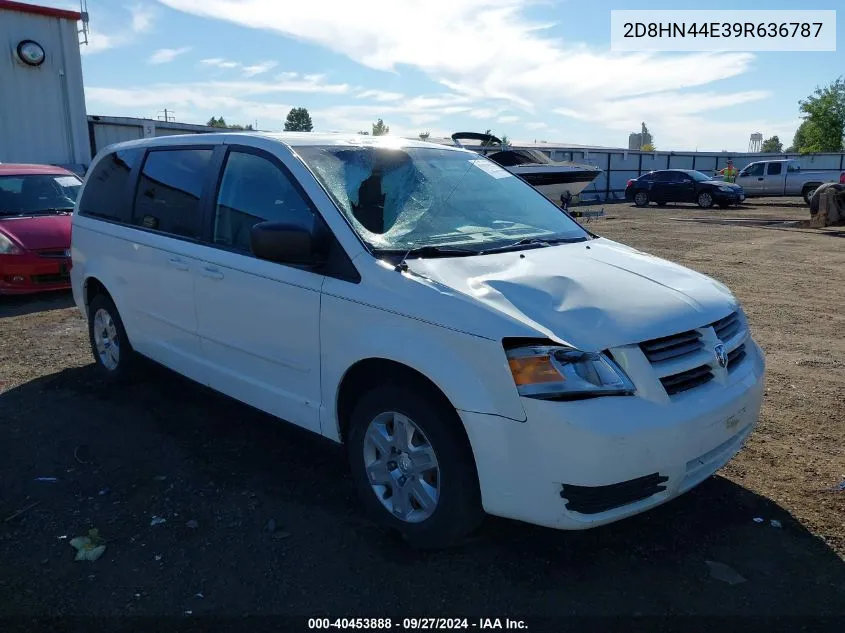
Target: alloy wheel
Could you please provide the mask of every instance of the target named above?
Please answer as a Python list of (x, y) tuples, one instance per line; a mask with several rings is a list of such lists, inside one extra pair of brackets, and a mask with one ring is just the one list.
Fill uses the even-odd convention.
[(384, 507), (397, 519), (410, 523), (418, 523), (426, 520), (435, 512), (440, 496), (440, 470), (434, 449), (421, 429), (408, 416), (390, 411), (379, 414), (371, 421), (365, 433), (363, 447), (364, 464), (371, 489)]

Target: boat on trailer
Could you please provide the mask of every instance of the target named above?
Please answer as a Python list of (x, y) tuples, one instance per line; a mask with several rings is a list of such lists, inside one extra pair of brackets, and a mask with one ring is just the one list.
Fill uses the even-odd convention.
[[(467, 132), (458, 132), (450, 136), (456, 146), (476, 151), (527, 182), (553, 202), (567, 207), (572, 198), (578, 195), (604, 171), (595, 166), (566, 161), (554, 161), (539, 150), (527, 149), (512, 149), (496, 137), (490, 134)], [(478, 145), (466, 145), (461, 141), (478, 141)]]

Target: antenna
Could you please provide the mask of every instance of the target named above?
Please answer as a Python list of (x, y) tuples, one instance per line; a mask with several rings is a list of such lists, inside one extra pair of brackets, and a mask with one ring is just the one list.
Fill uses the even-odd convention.
[(79, 45), (88, 45), (89, 23), (89, 15), (87, 9), (87, 0), (80, 0), (81, 25), (81, 29), (78, 30), (79, 41)]
[(172, 111), (165, 108), (163, 111), (159, 111), (157, 118), (158, 120), (162, 120), (166, 122), (171, 122), (175, 121), (175, 115)]

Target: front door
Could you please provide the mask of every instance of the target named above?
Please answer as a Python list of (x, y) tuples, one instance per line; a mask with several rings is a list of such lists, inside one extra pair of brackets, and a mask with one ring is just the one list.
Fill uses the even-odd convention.
[(250, 230), (256, 223), (267, 220), (312, 226), (317, 219), (316, 213), (278, 158), (259, 150), (231, 147), (226, 156), (212, 214), (212, 228), (196, 275), (196, 294), (198, 329), (209, 370), (210, 387), (298, 425), (319, 433), (320, 369), (319, 313), (323, 276), (304, 268), (274, 263), (253, 257), (250, 246)]
[(141, 353), (180, 373), (200, 382), (205, 382), (205, 365), (198, 335), (194, 291), (194, 281), (199, 262), (194, 256), (202, 231), (201, 200), (214, 147), (186, 148), (175, 147), (150, 150), (143, 164), (136, 190), (131, 223), (143, 230), (132, 231), (132, 239), (123, 243), (111, 264), (127, 306), (127, 328), (131, 331), (133, 346)]
[(784, 171), (784, 163), (780, 162), (772, 162), (767, 165), (765, 180), (763, 181), (764, 187), (764, 192), (768, 195), (780, 195), (783, 193), (785, 177)]
[(737, 177), (736, 183), (742, 187), (746, 195), (762, 195), (765, 191), (765, 176), (764, 171), (766, 163), (760, 162), (751, 164), (740, 172)]

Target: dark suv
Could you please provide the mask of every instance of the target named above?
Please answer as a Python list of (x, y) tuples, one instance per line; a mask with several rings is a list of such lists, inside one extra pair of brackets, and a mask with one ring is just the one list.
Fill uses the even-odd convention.
[(743, 202), (745, 198), (744, 191), (739, 185), (714, 180), (709, 176), (694, 170), (658, 170), (628, 181), (626, 189), (626, 200), (633, 201), (638, 207), (644, 207), (654, 202), (661, 206), (669, 202), (684, 202), (695, 203), (702, 208), (709, 208), (716, 204), (723, 208)]

